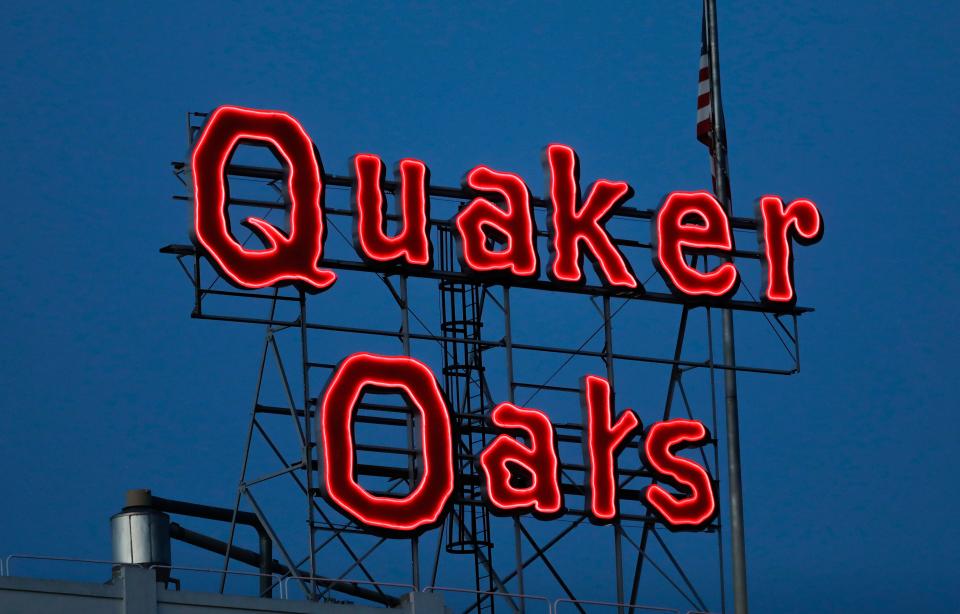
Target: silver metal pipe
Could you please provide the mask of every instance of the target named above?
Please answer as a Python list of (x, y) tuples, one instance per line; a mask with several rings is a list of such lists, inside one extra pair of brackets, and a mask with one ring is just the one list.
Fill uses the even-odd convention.
[[(730, 504), (730, 526), (734, 609), (737, 614), (747, 614), (748, 606), (740, 449), (738, 397), (736, 370), (731, 368), (724, 371), (728, 488)], [(732, 200), (729, 188), (729, 168), (727, 159), (725, 122), (722, 110), (716, 0), (704, 0), (704, 8), (707, 24), (708, 47), (710, 56), (711, 106), (713, 129), (713, 155), (717, 197), (732, 218)], [(733, 315), (729, 308), (723, 308), (722, 313), (722, 331), (724, 364), (735, 367), (735, 349)]]

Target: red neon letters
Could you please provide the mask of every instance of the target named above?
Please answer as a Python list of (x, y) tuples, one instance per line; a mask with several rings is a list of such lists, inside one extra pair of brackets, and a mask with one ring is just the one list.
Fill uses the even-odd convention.
[(617, 501), (617, 457), (624, 444), (640, 425), (640, 421), (632, 410), (626, 409), (614, 425), (609, 381), (596, 376), (587, 376), (583, 384), (583, 411), (585, 418), (586, 431), (583, 439), (586, 469), (585, 476), (591, 512), (595, 520), (608, 521), (616, 518), (618, 512)]
[[(193, 238), (228, 281), (245, 288), (260, 288), (294, 282), (312, 291), (328, 288), (337, 280), (333, 271), (320, 268), (325, 235), (323, 170), (318, 153), (303, 128), (290, 115), (223, 105), (211, 114), (192, 152), (191, 166), (195, 205)], [(597, 180), (584, 202), (580, 196), (578, 156), (570, 146), (552, 143), (545, 152), (550, 181), (549, 248), (552, 256), (547, 276), (558, 283), (584, 283), (583, 256), (591, 259), (603, 284), (638, 293), (644, 291), (604, 224), (633, 193), (629, 185), (621, 181)], [(529, 188), (518, 175), (478, 166), (468, 174), (464, 185), (474, 192), (493, 196), (477, 196), (455, 216), (464, 270), (535, 280), (540, 275), (536, 225)], [(417, 159), (404, 159), (398, 164), (396, 193), (401, 224), (393, 236), (388, 233), (384, 164), (376, 155), (360, 154), (353, 159), (354, 244), (358, 253), (368, 261), (399, 266), (431, 267), (432, 257), (428, 167)], [(708, 192), (672, 192), (657, 212), (651, 227), (654, 263), (672, 291), (683, 298), (706, 301), (728, 298), (736, 292), (741, 277), (731, 261), (703, 273), (687, 262), (688, 256), (697, 253), (732, 254), (734, 246), (730, 221), (722, 205)], [(288, 231), (253, 216), (243, 221), (264, 241), (265, 249), (246, 249), (231, 233), (228, 213), (231, 202), (226, 170), (238, 144), (266, 145), (273, 151), (286, 170)], [(788, 307), (795, 303), (792, 242), (805, 245), (819, 241), (824, 223), (813, 201), (797, 200), (786, 206), (778, 196), (763, 196), (758, 209), (758, 232), (764, 266), (764, 301)]]
[[(486, 198), (478, 197), (468, 204), (456, 217), (456, 222), (461, 238), (463, 263), (475, 272), (489, 272), (504, 271), (519, 277), (537, 277), (539, 266), (535, 241), (536, 229), (532, 215), (529, 190), (521, 178), (514, 174), (494, 171), (484, 166), (478, 166), (467, 175), (466, 182), (468, 187), (479, 192), (496, 192), (505, 200), (506, 210), (502, 209)], [(504, 248), (497, 250), (492, 249), (491, 243), (505, 244)]]
[[(195, 202), (193, 236), (198, 248), (230, 282), (249, 289), (294, 283), (314, 292), (330, 287), (337, 279), (335, 272), (321, 268), (325, 233), (323, 168), (317, 151), (301, 125), (287, 113), (223, 106), (212, 112), (193, 150), (190, 164)], [(413, 358), (356, 353), (345, 359), (330, 379), (317, 412), (325, 497), (349, 518), (370, 528), (397, 534), (422, 531), (439, 521), (455, 490), (455, 468), (474, 462), (457, 451), (448, 405), (431, 370)], [(604, 224), (633, 193), (626, 182), (599, 180), (582, 200), (579, 183), (579, 162), (573, 148), (555, 143), (545, 150), (550, 181), (549, 246), (552, 255), (548, 276), (557, 283), (584, 283), (583, 256), (591, 258), (602, 282), (628, 297), (644, 291)], [(562, 483), (558, 438), (546, 413), (502, 402), (489, 413), (492, 424), (505, 432), (498, 435), (476, 458), (490, 505), (505, 514), (529, 511), (546, 517), (564, 512), (564, 493), (580, 493), (576, 485)], [(530, 191), (520, 176), (477, 165), (464, 181), (474, 197), (455, 217), (464, 272), (487, 273), (527, 280), (522, 285), (538, 287), (539, 263), (536, 225)], [(373, 154), (358, 154), (352, 162), (355, 248), (361, 257), (387, 266), (432, 266), (429, 170), (421, 160), (401, 159), (397, 169), (398, 230), (389, 235), (384, 163)], [(734, 295), (741, 278), (733, 262), (724, 262), (709, 271), (699, 271), (687, 261), (690, 254), (709, 253), (728, 257), (735, 251), (731, 222), (721, 204), (708, 192), (671, 192), (652, 221), (654, 263), (673, 292), (696, 303)], [(672, 528), (699, 529), (710, 523), (718, 508), (713, 482), (705, 467), (675, 454), (683, 448), (712, 442), (702, 422), (676, 419), (652, 424), (643, 436), (643, 462), (656, 477), (680, 492), (672, 493), (656, 483), (643, 490), (642, 500)], [(371, 492), (359, 483), (353, 425), (364, 392), (400, 392), (414, 411), (420, 436), (417, 482), (405, 496)], [(642, 428), (636, 413), (628, 408), (616, 416), (609, 382), (589, 375), (583, 383), (583, 466), (566, 465), (563, 471), (584, 471), (585, 511), (598, 523), (618, 522), (619, 501), (641, 498), (619, 492), (618, 461), (621, 451)], [(228, 166), (238, 146), (245, 144), (268, 146), (286, 170), (287, 231), (255, 217), (243, 221), (264, 241), (263, 249), (246, 249), (230, 232)], [(765, 269), (763, 300), (778, 306), (795, 303), (792, 242), (811, 245), (822, 237), (824, 223), (814, 202), (800, 199), (787, 205), (777, 196), (764, 196), (759, 203), (757, 228)], [(457, 196), (440, 188), (434, 193)]]
[[(349, 516), (368, 526), (393, 531), (413, 531), (427, 527), (439, 519), (454, 489), (453, 452), (451, 422), (446, 402), (435, 378), (429, 368), (414, 359), (406, 357), (390, 357), (359, 353), (350, 356), (341, 363), (328, 385), (323, 397), (319, 425), (323, 454), (325, 493), (330, 501)], [(376, 496), (369, 493), (356, 481), (352, 421), (357, 404), (366, 388), (401, 391), (419, 413), (422, 471), (418, 485), (405, 497)]]
[[(450, 415), (439, 384), (427, 366), (411, 358), (356, 353), (343, 360), (327, 385), (320, 404), (319, 423), (325, 497), (340, 511), (362, 525), (392, 534), (422, 531), (438, 522), (454, 490), (454, 469), (466, 459), (456, 457)], [(491, 424), (503, 431), (479, 455), (477, 463), (483, 476), (487, 501), (499, 513), (531, 512), (545, 518), (564, 512), (557, 435), (545, 412), (501, 402), (490, 413)], [(401, 393), (418, 415), (421, 463), (418, 484), (405, 496), (375, 495), (358, 483), (353, 428), (354, 415), (365, 391)], [(652, 425), (644, 436), (643, 461), (655, 475), (689, 496), (677, 497), (655, 484), (644, 490), (642, 496), (671, 528), (698, 529), (710, 522), (717, 508), (710, 475), (697, 463), (674, 455), (682, 447), (704, 445), (710, 437), (701, 423), (693, 420), (670, 420)], [(616, 522), (619, 513), (617, 459), (622, 449), (641, 426), (636, 414), (627, 408), (617, 419), (613, 412), (611, 388), (605, 378), (586, 376), (583, 387), (585, 419), (583, 441), (586, 489), (585, 510), (596, 523)]]
[(425, 266), (430, 265), (431, 249), (428, 231), (429, 211), (429, 202), (426, 188), (429, 182), (429, 172), (425, 164), (418, 160), (406, 159), (399, 161), (397, 176), (400, 187), (399, 199), (403, 228), (396, 236), (391, 237), (386, 234), (387, 224), (383, 188), (384, 166), (379, 157), (369, 154), (359, 154), (353, 159), (354, 185), (353, 203), (355, 219), (354, 236), (355, 247), (361, 256), (379, 262), (389, 262), (401, 259), (410, 265)]
[[(543, 516), (561, 512), (563, 501), (559, 486), (559, 464), (553, 427), (548, 417), (538, 410), (518, 407), (509, 403), (501, 403), (494, 408), (490, 416), (492, 423), (502, 429), (522, 430), (530, 441), (528, 447), (509, 435), (501, 434), (480, 454), (479, 463), (486, 479), (487, 496), (493, 506), (502, 511), (532, 509)], [(522, 468), (530, 484), (516, 485), (517, 478), (510, 466)]]
[(766, 301), (790, 305), (796, 302), (793, 277), (793, 251), (791, 247), (791, 239), (803, 245), (815, 244), (822, 237), (823, 229), (822, 217), (813, 201), (802, 199), (794, 201), (787, 207), (778, 196), (765, 196), (760, 199), (758, 207), (758, 239), (761, 250), (764, 254), (764, 284), (763, 297)]
[(590, 258), (601, 272), (603, 284), (637, 289), (638, 283), (626, 261), (613, 243), (603, 224), (633, 193), (628, 183), (599, 180), (592, 187), (585, 203), (581, 206), (579, 182), (579, 161), (573, 149), (564, 145), (554, 144), (547, 147), (546, 153), (550, 176), (550, 196), (553, 208), (550, 224), (552, 262), (549, 272), (550, 277), (559, 282), (582, 282), (584, 278), (582, 267), (583, 254), (580, 250), (581, 244), (588, 249)]
[(698, 271), (687, 263), (685, 256), (690, 251), (728, 253), (733, 250), (732, 234), (726, 213), (718, 201), (708, 192), (672, 192), (657, 213), (656, 223), (651, 226), (655, 248), (654, 262), (671, 288), (677, 293), (691, 297), (721, 298), (734, 294), (739, 282), (738, 272), (732, 263), (725, 263), (708, 273)]
[(655, 483), (644, 490), (644, 496), (648, 504), (662, 516), (670, 526), (684, 528), (698, 528), (710, 521), (717, 510), (710, 476), (704, 468), (692, 461), (676, 456), (672, 453), (685, 445), (699, 444), (708, 439), (708, 433), (702, 423), (692, 420), (675, 419), (656, 423), (649, 428), (645, 436), (644, 449), (646, 463), (660, 478), (690, 493), (689, 497), (679, 499)]
[[(322, 167), (309, 137), (297, 121), (285, 113), (224, 106), (215, 110), (208, 120), (193, 152), (191, 165), (195, 204), (194, 237), (229, 280), (242, 287), (261, 288), (280, 283), (302, 282), (308, 289), (317, 290), (329, 287), (337, 279), (333, 271), (318, 269), (324, 236)], [(267, 245), (267, 249), (247, 250), (232, 236), (228, 217), (229, 189), (226, 179), (226, 167), (236, 147), (243, 142), (267, 144), (281, 160), (286, 170), (290, 205), (287, 212), (289, 232), (285, 233), (262, 219), (250, 217), (245, 222)]]

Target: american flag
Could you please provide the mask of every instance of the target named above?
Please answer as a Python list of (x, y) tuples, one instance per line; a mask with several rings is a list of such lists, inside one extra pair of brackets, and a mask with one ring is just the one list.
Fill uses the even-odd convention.
[(713, 130), (711, 100), (710, 57), (706, 32), (706, 11), (704, 10), (702, 25), (701, 50), (699, 69), (699, 78), (697, 104), (697, 118), (696, 131), (697, 139), (705, 145), (711, 148), (713, 147)]

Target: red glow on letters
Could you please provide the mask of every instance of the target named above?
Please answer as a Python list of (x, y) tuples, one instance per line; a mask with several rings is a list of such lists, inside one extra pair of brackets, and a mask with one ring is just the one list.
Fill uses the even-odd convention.
[(699, 444), (708, 438), (708, 433), (703, 424), (696, 420), (675, 419), (653, 424), (645, 435), (644, 449), (646, 465), (662, 479), (682, 489), (690, 492), (690, 496), (680, 499), (655, 483), (644, 490), (644, 499), (672, 526), (682, 528), (697, 528), (708, 522), (716, 512), (716, 504), (710, 476), (705, 469), (695, 462), (673, 455), (674, 451), (682, 446)]
[[(486, 479), (486, 493), (493, 507), (506, 511), (532, 508), (538, 513), (546, 515), (557, 513), (562, 509), (563, 501), (559, 486), (559, 464), (553, 427), (548, 417), (542, 412), (534, 409), (518, 407), (510, 403), (501, 403), (494, 408), (490, 416), (494, 425), (502, 429), (524, 430), (530, 441), (529, 447), (509, 435), (501, 434), (480, 454), (479, 462)], [(518, 487), (511, 483), (511, 463), (522, 467), (532, 480), (529, 486)]]
[(588, 250), (590, 258), (602, 272), (603, 284), (637, 289), (638, 283), (628, 264), (614, 244), (603, 225), (632, 194), (632, 190), (626, 182), (618, 181), (600, 180), (593, 184), (586, 201), (581, 205), (579, 181), (579, 161), (573, 149), (566, 145), (553, 144), (547, 147), (547, 160), (550, 176), (550, 196), (553, 206), (553, 212), (550, 219), (552, 263), (548, 274), (557, 281), (577, 283), (583, 281), (581, 242)]
[[(454, 475), (451, 421), (447, 404), (433, 374), (424, 364), (407, 357), (392, 357), (358, 353), (350, 356), (341, 363), (324, 393), (321, 409), (319, 428), (323, 451), (325, 494), (344, 513), (367, 526), (396, 531), (410, 532), (431, 525), (439, 519), (454, 489)], [(406, 398), (418, 410), (422, 461), (422, 474), (416, 488), (404, 497), (374, 496), (357, 483), (355, 472), (355, 452), (353, 440), (352, 418), (365, 387), (381, 391), (402, 391)]]
[(804, 246), (818, 242), (822, 236), (823, 228), (822, 218), (815, 204), (810, 200), (798, 199), (786, 206), (778, 196), (763, 196), (759, 202), (758, 239), (765, 256), (764, 263), (764, 274), (765, 280), (763, 297), (766, 301), (790, 305), (796, 301), (793, 271), (793, 251), (791, 247), (791, 239)]
[[(535, 240), (536, 229), (532, 215), (529, 189), (517, 174), (498, 172), (484, 166), (478, 166), (467, 175), (466, 183), (471, 189), (481, 192), (495, 192), (502, 196), (506, 206), (505, 210), (483, 197), (474, 198), (455, 218), (461, 239), (463, 261), (471, 269), (478, 272), (505, 271), (519, 277), (536, 277), (539, 269)], [(488, 239), (507, 244), (503, 249), (495, 250), (488, 246)], [(492, 229), (494, 234), (488, 234), (485, 229)]]
[(614, 425), (610, 383), (605, 379), (592, 375), (586, 377), (584, 382), (583, 407), (585, 418), (586, 432), (584, 438), (585, 461), (587, 466), (585, 477), (592, 515), (599, 520), (612, 520), (618, 515), (617, 494), (617, 457), (628, 438), (641, 424), (635, 413), (629, 409), (625, 410)]
[[(262, 111), (222, 105), (210, 116), (194, 149), (191, 166), (195, 204), (194, 236), (228, 280), (244, 288), (263, 288), (279, 283), (302, 282), (311, 290), (325, 289), (336, 281), (335, 272), (318, 268), (324, 237), (323, 204), (324, 190), (321, 163), (310, 139), (298, 122), (288, 114), (272, 111)], [(244, 248), (231, 234), (227, 211), (229, 200), (226, 169), (236, 147), (244, 141), (267, 143), (281, 160), (286, 170), (289, 199), (288, 217), (289, 233), (285, 233), (262, 219), (251, 217), (244, 222), (267, 243), (267, 249), (253, 250)]]
[[(672, 192), (657, 212), (656, 223), (652, 225), (655, 248), (654, 262), (671, 289), (680, 294), (692, 297), (720, 298), (732, 295), (736, 290), (740, 279), (734, 264), (728, 262), (707, 273), (701, 272), (690, 266), (685, 259), (685, 252), (690, 251), (727, 253), (733, 250), (733, 238), (726, 212), (714, 196), (706, 192)], [(689, 216), (697, 218), (702, 225), (690, 223)]]
[(419, 160), (405, 159), (400, 161), (397, 171), (400, 188), (398, 197), (402, 219), (402, 230), (395, 236), (391, 237), (386, 234), (387, 226), (385, 200), (383, 190), (384, 167), (379, 157), (369, 154), (358, 154), (353, 161), (355, 181), (353, 201), (355, 217), (355, 244), (361, 256), (384, 263), (402, 259), (411, 265), (426, 266), (430, 264), (431, 248), (428, 232), (429, 206), (427, 191), (429, 172), (425, 164)]

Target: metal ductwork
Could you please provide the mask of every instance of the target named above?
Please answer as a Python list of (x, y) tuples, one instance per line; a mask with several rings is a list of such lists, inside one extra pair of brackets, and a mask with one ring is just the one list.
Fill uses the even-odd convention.
[[(121, 512), (111, 517), (114, 570), (116, 575), (120, 566), (133, 565), (145, 567), (155, 566), (158, 581), (165, 582), (170, 581), (171, 549), (171, 538), (257, 568), (261, 575), (259, 596), (271, 598), (275, 587), (274, 573), (280, 577), (309, 577), (308, 571), (284, 565), (272, 558), (273, 544), (267, 531), (255, 513), (170, 499), (154, 496), (149, 489), (127, 490), (125, 506)], [(244, 549), (188, 529), (170, 521), (168, 513), (247, 526), (258, 532), (259, 552)], [(400, 598), (345, 580), (313, 579), (313, 583), (355, 597), (394, 607), (400, 604)]]
[(168, 580), (171, 561), (170, 532), (170, 516), (153, 508), (150, 490), (132, 490), (127, 492), (126, 504), (121, 512), (111, 517), (112, 560), (117, 565), (132, 565), (144, 567), (156, 567), (158, 580), (164, 581)]

